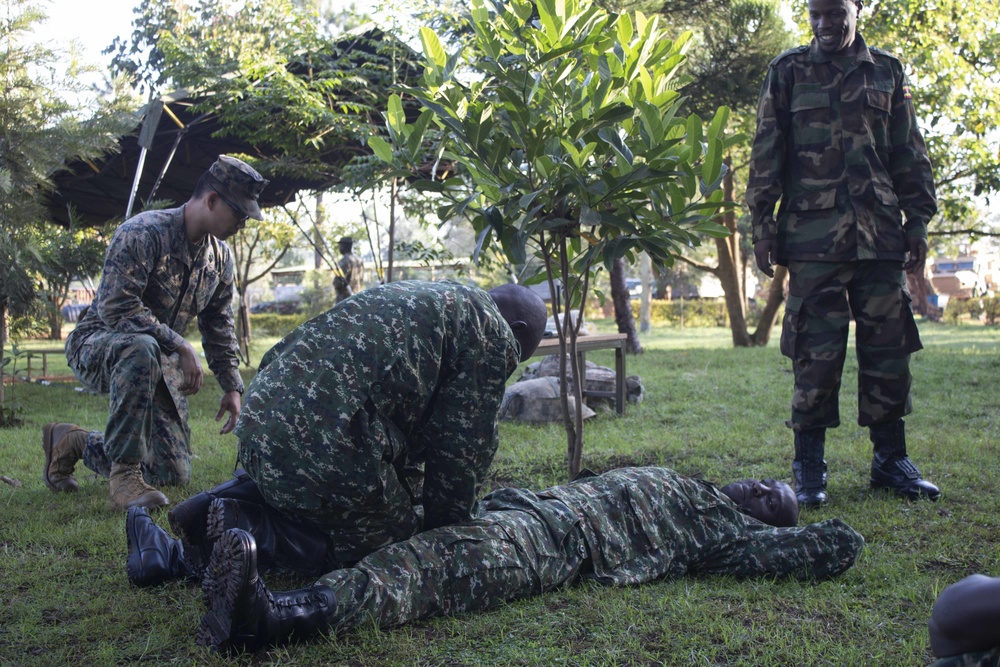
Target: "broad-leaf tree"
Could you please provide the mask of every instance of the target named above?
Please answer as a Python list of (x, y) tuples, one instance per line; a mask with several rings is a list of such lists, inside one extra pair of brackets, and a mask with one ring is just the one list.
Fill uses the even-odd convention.
[(0, 423), (6, 413), (2, 378), (5, 364), (4, 348), (7, 341), (9, 317), (27, 313), (38, 305), (36, 289), (43, 263), (41, 241), (46, 229), (45, 196), (52, 186), (51, 175), (71, 159), (96, 157), (112, 147), (117, 137), (132, 127), (136, 119), (127, 111), (132, 104), (117, 86), (107, 98), (98, 99), (80, 83), (81, 75), (86, 68), (68, 54), (60, 63), (57, 53), (37, 43), (31, 33), (44, 22), (45, 14), (37, 4), (24, 0), (0, 0)]
[[(553, 302), (563, 304), (556, 318), (561, 351), (560, 371), (569, 476), (580, 470), (583, 443), (582, 384), (585, 369), (579, 367), (575, 348), (585, 300), (597, 270), (609, 269), (616, 259), (646, 251), (660, 265), (670, 264), (681, 247), (698, 244), (702, 236), (728, 233), (710, 218), (720, 207), (727, 109), (720, 109), (706, 129), (698, 115), (683, 116), (679, 73), (691, 34), (668, 35), (659, 20), (641, 15), (611, 14), (584, 0), (496, 1), (472, 0), (473, 61), (464, 64), (459, 53), (449, 54), (431, 29), (420, 30), (425, 58), (422, 84), (401, 89), (424, 105), (425, 110), (413, 124), (406, 124), (400, 100), (390, 100), (387, 122), (389, 141), (377, 136), (368, 140), (377, 156), (396, 167), (391, 176), (412, 175), (427, 157), (423, 139), (432, 121), (444, 132), (442, 159), (459, 165), (460, 174), (443, 180), (419, 179), (413, 187), (437, 193), (447, 202), (438, 212), (442, 221), (468, 214), (478, 235), (476, 254), (498, 244), (510, 261), (538, 274), (528, 280), (547, 281)], [(575, 411), (569, 409), (569, 396), (575, 398)]]

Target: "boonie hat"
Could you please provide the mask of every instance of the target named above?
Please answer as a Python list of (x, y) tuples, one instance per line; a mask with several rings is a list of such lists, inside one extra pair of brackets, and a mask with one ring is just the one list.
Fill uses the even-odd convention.
[(258, 220), (263, 219), (258, 200), (260, 193), (269, 182), (260, 175), (257, 171), (241, 160), (227, 155), (220, 155), (208, 170), (208, 174), (213, 188), (227, 203), (236, 208), (241, 213)]

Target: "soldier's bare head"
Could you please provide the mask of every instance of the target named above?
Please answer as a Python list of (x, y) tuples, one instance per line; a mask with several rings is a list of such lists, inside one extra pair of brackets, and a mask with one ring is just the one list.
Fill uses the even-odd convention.
[(795, 493), (787, 483), (771, 479), (745, 479), (725, 485), (721, 488), (722, 492), (733, 500), (752, 517), (772, 526), (788, 527), (797, 525), (799, 510)]
[(505, 284), (488, 291), (502, 316), (511, 328), (520, 346), (521, 352), (521, 361), (525, 361), (534, 353), (543, 335), (547, 318), (547, 311), (544, 301), (536, 294), (524, 286), (512, 284)]
[(850, 55), (856, 51), (857, 20), (864, 3), (860, 0), (808, 0), (809, 20), (818, 48), (829, 55)]

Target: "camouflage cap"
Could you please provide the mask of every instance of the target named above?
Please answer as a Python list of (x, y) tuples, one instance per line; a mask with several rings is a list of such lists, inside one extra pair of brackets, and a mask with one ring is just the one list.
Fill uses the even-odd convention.
[(255, 170), (243, 161), (227, 155), (220, 155), (216, 161), (208, 170), (213, 189), (231, 206), (238, 208), (241, 213), (258, 220), (263, 219), (258, 201), (259, 194), (270, 181), (265, 179)]

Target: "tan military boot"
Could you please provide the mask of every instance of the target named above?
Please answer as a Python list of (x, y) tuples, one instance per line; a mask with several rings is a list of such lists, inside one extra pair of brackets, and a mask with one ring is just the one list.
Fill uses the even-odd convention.
[(63, 423), (48, 423), (43, 428), (43, 449), (45, 456), (45, 466), (43, 472), (43, 479), (47, 487), (56, 492), (74, 492), (78, 490), (78, 483), (72, 476), (76, 462), (82, 458), (88, 432), (75, 424)]
[(112, 463), (110, 481), (110, 492), (112, 504), (118, 508), (124, 510), (134, 507), (152, 507), (168, 505), (169, 501), (164, 494), (147, 484), (142, 475), (141, 464)]

